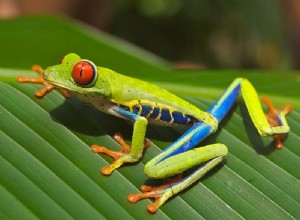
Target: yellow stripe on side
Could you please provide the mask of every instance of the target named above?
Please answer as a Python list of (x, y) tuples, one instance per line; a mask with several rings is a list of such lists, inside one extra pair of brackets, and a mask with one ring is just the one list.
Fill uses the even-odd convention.
[(177, 109), (167, 105), (159, 104), (161, 103), (145, 100), (135, 100), (126, 102), (112, 99), (110, 101), (116, 104), (127, 106), (127, 107), (131, 108), (136, 105), (149, 105), (154, 107), (156, 106), (160, 108), (160, 109), (165, 108), (169, 109), (172, 113), (172, 111), (176, 111)]
[(273, 134), (273, 132), (272, 128), (267, 120), (267, 119), (264, 113), (257, 93), (255, 89), (251, 83), (248, 80), (244, 79), (241, 85), (241, 89), (242, 95), (246, 104), (249, 114), (252, 120), (260, 135), (264, 136)]

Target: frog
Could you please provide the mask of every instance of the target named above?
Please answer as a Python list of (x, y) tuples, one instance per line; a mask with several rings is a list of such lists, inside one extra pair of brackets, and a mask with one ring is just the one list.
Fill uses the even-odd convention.
[[(34, 93), (37, 97), (42, 98), (54, 89), (59, 89), (66, 98), (73, 97), (105, 113), (130, 121), (133, 125), (131, 146), (126, 143), (122, 134), (116, 133), (113, 138), (121, 146), (121, 150), (117, 151), (110, 150), (102, 145), (92, 144), (91, 149), (94, 153), (105, 154), (113, 158), (113, 162), (107, 166), (102, 167), (101, 171), (102, 175), (111, 175), (116, 169), (125, 164), (138, 162), (142, 157), (144, 149), (148, 148), (151, 144), (145, 137), (148, 124), (152, 124), (160, 126), (189, 126), (180, 137), (147, 163), (144, 167), (144, 173), (151, 179), (167, 179), (166, 183), (159, 186), (141, 185), (141, 193), (128, 195), (128, 200), (133, 203), (146, 198), (151, 198), (155, 201), (148, 205), (147, 209), (150, 213), (154, 213), (173, 196), (184, 190), (196, 182), (225, 159), (228, 153), (228, 147), (221, 143), (216, 143), (203, 146), (198, 145), (206, 138), (217, 131), (220, 123), (229, 113), (241, 93), (251, 120), (258, 133), (262, 136), (272, 136), (275, 140), (275, 147), (281, 150), (283, 141), (286, 137), (290, 129), (285, 116), (293, 109), (288, 103), (281, 109), (275, 108), (269, 98), (264, 97), (263, 101), (270, 110), (265, 115), (260, 99), (256, 90), (250, 81), (245, 78), (236, 78), (214, 103), (211, 107), (204, 111), (180, 97), (156, 85), (118, 73), (108, 68), (96, 66), (91, 60), (83, 59), (73, 52), (64, 56), (57, 64), (44, 69), (36, 64), (31, 68), (38, 73), (40, 77), (34, 78), (23, 76), (16, 77), (18, 82), (43, 84), (44, 88)], [(191, 171), (185, 175), (186, 171)]]

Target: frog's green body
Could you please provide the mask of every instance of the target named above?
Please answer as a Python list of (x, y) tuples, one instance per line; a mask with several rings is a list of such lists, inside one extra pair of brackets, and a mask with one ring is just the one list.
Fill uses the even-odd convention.
[(32, 79), (25, 77), (20, 77), (18, 81), (27, 82), (44, 83), (47, 88), (42, 89), (38, 96), (43, 96), (55, 87), (66, 91), (80, 100), (97, 108), (102, 111), (131, 121), (134, 125), (131, 149), (118, 134), (115, 138), (121, 145), (124, 151), (115, 152), (96, 145), (91, 146), (94, 152), (103, 153), (112, 156), (115, 160), (112, 164), (102, 169), (102, 173), (108, 175), (124, 163), (130, 163), (138, 161), (142, 155), (146, 129), (148, 122), (160, 125), (180, 125), (189, 124), (193, 126), (175, 142), (145, 165), (145, 173), (152, 178), (163, 178), (176, 175), (197, 165), (202, 164), (193, 173), (176, 183), (170, 184), (158, 189), (147, 188), (146, 193), (128, 196), (129, 200), (133, 202), (143, 198), (150, 197), (156, 198), (155, 203), (147, 207), (149, 211), (154, 212), (170, 197), (186, 188), (200, 178), (224, 159), (228, 152), (226, 146), (222, 144), (214, 144), (203, 147), (195, 148), (197, 144), (210, 134), (216, 131), (220, 122), (231, 108), (241, 90), (251, 118), (258, 131), (262, 135), (275, 135), (277, 139), (277, 146), (281, 145), (281, 141), (289, 130), (285, 117), (290, 110), (289, 106), (282, 111), (277, 111), (271, 106), (270, 124), (266, 118), (259, 101), (257, 93), (249, 81), (241, 78), (235, 79), (221, 97), (205, 112), (186, 101), (165, 90), (146, 82), (119, 74), (107, 68), (98, 67), (89, 60), (82, 60), (77, 54), (67, 54), (59, 65), (49, 67), (44, 71), (39, 67), (35, 67), (42, 77), (38, 79)]
[[(197, 121), (205, 121), (217, 127), (217, 123), (211, 115), (203, 111), (186, 101), (171, 93), (164, 89), (162, 89), (157, 86), (144, 81), (129, 77), (115, 72), (109, 69), (101, 67), (97, 67), (98, 79), (92, 87), (83, 87), (78, 91), (78, 86), (74, 81), (70, 81), (68, 74), (60, 74), (63, 72), (70, 73), (74, 64), (82, 59), (73, 53), (72, 55), (64, 58), (64, 68), (62, 68), (61, 64), (47, 68), (45, 72), (50, 74), (45, 74), (45, 80), (58, 87), (65, 89), (80, 100), (93, 105), (99, 109), (107, 113), (114, 114), (108, 107), (115, 104), (118, 105), (125, 106), (132, 110), (133, 107), (139, 105), (142, 111), (143, 106), (157, 106), (160, 110), (165, 109), (169, 111), (167, 114), (171, 117), (166, 118), (160, 117), (148, 117), (149, 121), (153, 123), (162, 125), (187, 124)], [(191, 121), (187, 120), (186, 123), (176, 123), (172, 119), (172, 112), (179, 112), (185, 115), (191, 116), (197, 120)]]

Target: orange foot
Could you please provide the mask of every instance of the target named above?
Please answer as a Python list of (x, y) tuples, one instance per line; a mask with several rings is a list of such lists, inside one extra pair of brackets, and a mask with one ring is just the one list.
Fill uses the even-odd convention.
[(153, 198), (155, 199), (153, 203), (147, 206), (147, 210), (151, 213), (155, 213), (159, 208), (162, 205), (172, 196), (174, 195), (174, 193), (172, 189), (172, 186), (182, 181), (182, 174), (179, 174), (176, 178), (172, 179), (166, 179), (164, 184), (160, 186), (152, 187), (153, 186), (143, 185), (141, 187), (141, 191), (144, 193), (136, 194), (129, 194), (128, 197), (128, 201), (132, 203), (134, 203), (142, 199), (149, 198)]
[[(110, 150), (105, 147), (97, 145), (93, 145), (91, 146), (91, 150), (95, 153), (103, 153), (107, 155), (112, 157), (114, 160), (114, 162), (107, 166), (104, 166), (101, 170), (102, 174), (106, 175), (110, 175), (113, 171), (119, 167), (124, 163), (129, 162), (134, 163), (132, 162), (136, 162), (136, 159), (133, 159), (130, 154), (131, 150), (130, 146), (125, 142), (123, 137), (120, 133), (116, 133), (113, 138), (118, 143), (119, 143), (122, 149), (121, 151), (114, 151)], [(144, 147), (144, 149), (150, 147), (151, 143), (147, 140), (145, 140)]]
[[(267, 119), (269, 122), (271, 126), (278, 126), (282, 125), (282, 123), (279, 116), (282, 112), (285, 115), (292, 111), (292, 106), (288, 104), (284, 105), (285, 106), (281, 109), (278, 109), (274, 107), (272, 103), (268, 97), (263, 97), (262, 101), (266, 104), (269, 110), (269, 111), (266, 115)], [(287, 134), (276, 134), (275, 137), (275, 146), (277, 149), (281, 149), (282, 147), (282, 142), (285, 138)]]
[(43, 70), (40, 66), (36, 65), (34, 65), (32, 66), (32, 70), (33, 70), (39, 74), (40, 76), (36, 78), (32, 78), (24, 76), (21, 76), (17, 77), (17, 81), (21, 83), (28, 83), (43, 84), (46, 86), (40, 90), (35, 92), (35, 96), (39, 98), (43, 98), (46, 94), (54, 89), (58, 89), (61, 91), (65, 98), (69, 98), (70, 97), (69, 93), (65, 90), (58, 88), (57, 88), (53, 85), (45, 81), (43, 77)]

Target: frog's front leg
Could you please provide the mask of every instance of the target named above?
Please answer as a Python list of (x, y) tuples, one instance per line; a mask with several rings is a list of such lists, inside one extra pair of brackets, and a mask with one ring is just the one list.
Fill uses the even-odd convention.
[(17, 77), (17, 81), (21, 83), (30, 83), (41, 84), (45, 86), (40, 90), (35, 92), (35, 96), (39, 98), (43, 98), (46, 94), (50, 92), (54, 89), (59, 89), (66, 99), (70, 97), (69, 93), (65, 90), (60, 88), (58, 88), (51, 84), (45, 81), (43, 77), (44, 71), (39, 65), (33, 65), (31, 69), (39, 74), (39, 77), (35, 78), (33, 78), (25, 76), (19, 76)]
[(143, 149), (148, 146), (149, 146), (149, 142), (145, 141), (145, 137), (146, 129), (148, 122), (146, 118), (135, 114), (128, 111), (118, 106), (113, 106), (112, 109), (116, 114), (123, 118), (131, 120), (133, 124), (132, 146), (127, 145), (120, 134), (115, 134), (114, 139), (121, 145), (122, 149), (121, 151), (115, 151), (109, 150), (102, 146), (94, 145), (93, 144), (91, 148), (93, 152), (98, 153), (103, 153), (108, 155), (114, 158), (114, 162), (111, 164), (102, 168), (101, 171), (104, 175), (109, 175), (116, 169), (125, 163), (133, 163), (139, 160), (142, 155)]

